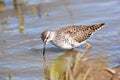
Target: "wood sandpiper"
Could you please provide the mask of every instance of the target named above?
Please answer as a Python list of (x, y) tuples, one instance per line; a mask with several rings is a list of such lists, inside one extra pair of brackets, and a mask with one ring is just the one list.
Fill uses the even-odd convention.
[(61, 28), (57, 30), (45, 30), (45, 31), (41, 33), (41, 38), (43, 41), (44, 42), (43, 55), (45, 54), (45, 46), (48, 42), (52, 42), (54, 45), (63, 49), (72, 49), (81, 45), (81, 44), (85, 44), (88, 46), (85, 48), (90, 49), (91, 47), (91, 45), (85, 41), (87, 40), (87, 39), (98, 30), (102, 28), (105, 24), (106, 23), (98, 23), (100, 24), (88, 25), (78, 25), (68, 26)]

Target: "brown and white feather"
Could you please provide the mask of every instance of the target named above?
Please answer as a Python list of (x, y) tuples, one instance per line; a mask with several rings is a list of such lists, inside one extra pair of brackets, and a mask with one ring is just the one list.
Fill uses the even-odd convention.
[(57, 34), (62, 34), (69, 35), (70, 38), (71, 36), (71, 38), (79, 43), (82, 42), (87, 39), (96, 31), (102, 28), (105, 24), (106, 23), (99, 23), (101, 24), (90, 25), (88, 26), (84, 25), (74, 26), (76, 25), (72, 26), (68, 26), (64, 28), (59, 29), (55, 32), (57, 32)]

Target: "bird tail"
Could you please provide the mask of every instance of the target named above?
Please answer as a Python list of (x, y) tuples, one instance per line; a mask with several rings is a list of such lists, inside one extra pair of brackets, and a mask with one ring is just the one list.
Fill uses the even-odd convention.
[(93, 32), (94, 32), (102, 28), (103, 26), (104, 28), (105, 23), (100, 23), (98, 24), (97, 24), (89, 26), (89, 27), (92, 31)]

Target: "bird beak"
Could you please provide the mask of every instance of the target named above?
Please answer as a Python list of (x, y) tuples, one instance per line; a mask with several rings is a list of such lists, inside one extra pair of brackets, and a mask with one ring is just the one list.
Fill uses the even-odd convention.
[(43, 51), (43, 56), (45, 56), (45, 49), (47, 42), (48, 44), (47, 40), (42, 41), (44, 42)]
[(46, 44), (44, 44), (43, 49), (43, 56), (45, 56), (45, 48)]

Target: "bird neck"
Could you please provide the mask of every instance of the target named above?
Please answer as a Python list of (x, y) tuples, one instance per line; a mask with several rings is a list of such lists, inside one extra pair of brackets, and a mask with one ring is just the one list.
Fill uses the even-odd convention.
[(51, 31), (50, 36), (51, 36), (51, 40), (53, 40), (56, 36), (56, 31)]

